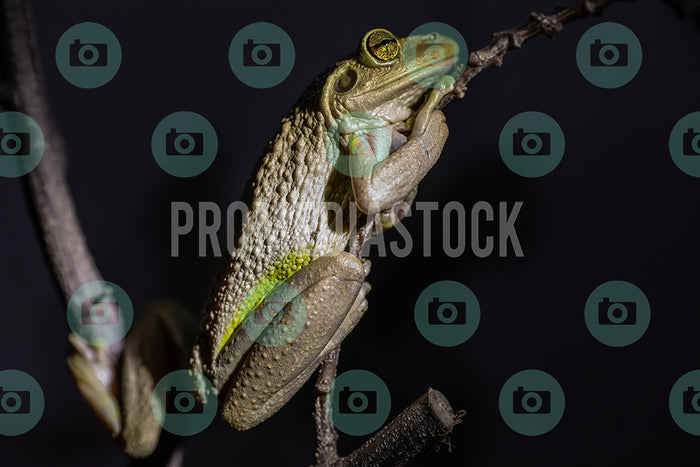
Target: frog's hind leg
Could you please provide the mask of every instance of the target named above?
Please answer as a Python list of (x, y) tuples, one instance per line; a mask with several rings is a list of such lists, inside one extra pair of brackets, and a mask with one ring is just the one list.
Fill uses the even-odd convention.
[[(318, 258), (289, 278), (286, 283), (296, 289), (304, 303), (306, 312), (306, 322), (300, 334), (289, 343), (278, 346), (267, 346), (257, 342), (252, 346), (219, 396), (223, 405), (222, 417), (235, 428), (241, 430), (248, 429), (260, 423), (280, 409), (311, 376), (316, 368), (356, 325), (367, 308), (365, 296), (370, 290), (369, 283), (363, 281), (369, 272), (370, 264), (345, 251), (335, 255)], [(280, 302), (274, 291), (256, 310), (256, 315), (266, 308), (266, 304)], [(247, 319), (257, 319), (254, 315)]]

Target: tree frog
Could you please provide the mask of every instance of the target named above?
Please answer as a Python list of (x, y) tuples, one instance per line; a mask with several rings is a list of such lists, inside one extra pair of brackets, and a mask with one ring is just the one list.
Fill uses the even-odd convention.
[[(445, 66), (417, 67), (403, 56), (406, 39), (399, 39), (385, 29), (374, 29), (364, 36), (355, 55), (343, 60), (317, 78), (282, 121), (281, 129), (269, 144), (248, 187), (248, 212), (236, 240), (236, 247), (201, 318), (199, 333), (191, 354), (189, 367), (207, 376), (218, 393), (222, 418), (240, 431), (256, 426), (279, 410), (310, 377), (318, 365), (350, 333), (367, 308), (369, 261), (358, 256), (364, 237), (358, 231), (357, 219), (363, 216), (388, 228), (399, 218), (393, 215), (396, 204), (413, 201), (419, 183), (438, 159), (448, 135), (444, 114), (435, 108), (442, 97), (452, 90), (454, 79), (445, 75)], [(157, 332), (167, 332), (181, 337), (151, 339), (138, 323), (127, 338), (121, 380), (123, 429), (119, 438), (126, 451), (138, 457), (149, 454), (156, 447), (158, 428), (148, 416), (149, 393), (162, 371), (157, 368), (168, 346), (178, 342), (176, 355), (181, 355), (187, 321), (183, 318), (174, 322), (161, 306), (152, 321)], [(453, 44), (443, 61), (450, 64), (460, 51), (454, 39), (434, 33), (414, 39)], [(289, 328), (296, 328), (292, 340), (270, 343), (259, 337)], [(349, 171), (340, 171), (330, 155), (329, 139), (338, 145), (336, 153), (349, 158)], [(370, 153), (377, 164), (368, 171), (358, 170), (358, 157)], [(283, 321), (289, 313), (293, 322), (299, 307), (304, 311), (299, 327)], [(379, 120), (390, 138), (380, 141), (375, 136)], [(149, 351), (145, 358), (142, 349), (160, 341), (162, 350)], [(330, 128), (339, 128), (335, 139), (329, 137)], [(346, 115), (365, 116), (348, 123)], [(328, 205), (338, 206), (340, 210), (328, 210)]]
[[(392, 208), (401, 201), (413, 202), (418, 184), (439, 158), (448, 133), (444, 114), (435, 107), (442, 97), (452, 89), (453, 79), (445, 75), (445, 67), (408, 64), (402, 50), (407, 39), (399, 39), (385, 29), (374, 29), (364, 36), (355, 55), (339, 62), (315, 81), (283, 120), (280, 131), (270, 143), (249, 186), (252, 201), (233, 254), (203, 315), (191, 362), (192, 368), (208, 377), (219, 392), (223, 418), (237, 430), (252, 428), (279, 410), (308, 379), (319, 364), (355, 326), (367, 308), (369, 262), (347, 251), (357, 233), (350, 221), (337, 222), (326, 202), (334, 202), (343, 208), (342, 219), (356, 219), (359, 214), (379, 215), (385, 227), (390, 226)], [(375, 171), (355, 175), (342, 173), (328, 161), (328, 129), (346, 114), (360, 112), (384, 123), (391, 137), (391, 145), (374, 145), (370, 129), (349, 125), (337, 138), (340, 154), (349, 155), (352, 168), (353, 148), (360, 140), (363, 151), (384, 151), (373, 156), (383, 164)], [(281, 303), (292, 315), (295, 311), (290, 299), (279, 290), (291, 288), (302, 298), (306, 318), (297, 337), (282, 345), (269, 345), (252, 338), (245, 325), (246, 320), (260, 320), (270, 304)], [(459, 49), (455, 40), (435, 33), (414, 39), (453, 44), (452, 55), (444, 56), (445, 63), (455, 60)]]

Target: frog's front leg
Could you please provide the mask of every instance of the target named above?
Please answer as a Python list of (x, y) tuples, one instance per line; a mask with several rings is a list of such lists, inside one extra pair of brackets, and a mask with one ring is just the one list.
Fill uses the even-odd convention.
[[(369, 262), (360, 260), (346, 251), (335, 255), (318, 258), (289, 278), (286, 283), (298, 291), (305, 306), (306, 322), (300, 334), (288, 344), (277, 346), (268, 346), (255, 342), (240, 360), (231, 379), (221, 388), (220, 399), (223, 403), (222, 417), (235, 428), (241, 430), (249, 429), (271, 416), (285, 404), (309, 378), (316, 368), (356, 325), (367, 307), (365, 296), (370, 287), (364, 280), (369, 272)], [(247, 319), (255, 319), (267, 308), (267, 304), (282, 301), (273, 290)], [(245, 347), (247, 337), (243, 331), (237, 334), (231, 343), (232, 349)]]
[[(447, 79), (444, 85), (432, 91), (416, 115), (411, 134), (408, 141), (391, 154), (381, 168), (367, 176), (352, 177), (352, 187), (359, 209), (368, 214), (386, 211), (402, 200), (410, 199), (413, 191), (438, 159), (448, 135), (448, 130), (443, 112), (436, 110), (437, 104), (445, 94), (452, 89), (452, 83)], [(353, 163), (351, 158), (350, 168), (352, 174)]]

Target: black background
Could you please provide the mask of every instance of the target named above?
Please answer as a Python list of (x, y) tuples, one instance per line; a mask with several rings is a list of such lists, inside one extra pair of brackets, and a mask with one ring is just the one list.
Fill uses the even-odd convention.
[[(467, 96), (444, 109), (451, 134), (440, 159), (420, 186), (418, 201), (461, 202), (469, 209), (478, 200), (525, 202), (516, 226), (526, 257), (447, 257), (442, 251), (442, 217), (433, 214), (431, 257), (422, 256), (423, 218), (417, 214), (405, 221), (416, 246), (407, 258), (373, 256), (369, 312), (343, 345), (339, 369), (365, 368), (383, 377), (392, 392), (392, 418), (430, 386), (441, 390), (455, 407), (468, 413), (451, 438), (452, 453), (425, 454), (414, 465), (479, 466), (526, 465), (696, 465), (700, 440), (676, 427), (668, 411), (668, 393), (678, 377), (700, 366), (700, 301), (697, 268), (700, 263), (698, 199), (699, 180), (680, 172), (668, 154), (668, 135), (678, 119), (700, 108), (700, 33), (659, 0), (611, 5), (601, 18), (587, 18), (571, 23), (555, 41), (540, 37), (507, 55), (502, 69), (485, 71), (471, 83)], [(170, 258), (170, 202), (212, 201), (224, 207), (239, 198), (257, 157), (294, 101), (316, 74), (355, 48), (360, 37), (371, 28), (384, 27), (402, 37), (422, 23), (442, 20), (461, 31), (472, 51), (485, 45), (493, 32), (523, 23), (530, 11), (551, 12), (556, 3), (547, 0), (472, 2), (318, 2), (314, 4), (204, 1), (135, 2), (53, 1), (33, 1), (50, 102), (70, 152), (69, 182), (89, 245), (105, 278), (120, 285), (129, 293), (137, 313), (152, 299), (171, 296), (197, 314), (205, 302), (221, 260), (197, 257), (196, 235), (182, 238), (179, 258)], [(1, 465), (125, 466), (128, 460), (102, 430), (90, 409), (80, 398), (65, 364), (67, 326), (64, 305), (53, 283), (29, 215), (20, 180), (1, 179), (0, 367), (25, 370), (41, 383), (47, 403), (42, 420), (30, 433), (14, 438), (0, 437)], [(186, 465), (310, 465), (315, 444), (308, 383), (275, 417), (248, 432), (235, 432), (218, 418), (206, 431), (186, 441)], [(164, 116), (182, 109), (204, 114), (218, 131), (220, 150), (212, 167), (199, 177), (178, 180), (158, 168), (148, 148), (153, 128)], [(467, 284), (478, 296), (482, 311), (481, 325), (470, 341), (451, 349), (429, 344), (414, 327), (413, 306), (421, 290), (434, 281), (451, 279)], [(243, 85), (230, 71), (227, 55), (230, 40), (241, 27), (256, 21), (269, 21), (287, 30), (296, 47), (296, 65), (287, 80), (272, 89), (256, 90)], [(92, 90), (73, 87), (59, 75), (53, 54), (57, 40), (68, 27), (85, 20), (105, 24), (119, 37), (123, 52), (122, 69), (108, 85)], [(625, 348), (606, 347), (589, 335), (582, 316), (587, 294), (607, 280), (627, 280), (644, 290), (653, 308), (650, 328), (638, 342)], [(566, 137), (565, 157), (554, 173), (529, 180), (510, 172), (499, 158), (497, 142), (501, 127), (515, 114), (528, 110), (544, 111), (558, 121)], [(588, 84), (578, 71), (574, 55), (579, 36), (600, 21), (618, 21), (635, 31), (645, 54), (640, 72), (628, 85), (611, 91)], [(539, 437), (524, 437), (506, 426), (497, 410), (500, 387), (513, 373), (530, 368), (545, 370), (559, 380), (566, 395), (565, 415), (553, 431)], [(364, 439), (341, 435), (341, 455), (358, 446)]]

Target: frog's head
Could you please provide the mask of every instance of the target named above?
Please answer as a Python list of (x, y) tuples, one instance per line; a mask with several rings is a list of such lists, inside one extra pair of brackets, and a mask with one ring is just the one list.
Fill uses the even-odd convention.
[[(321, 109), (327, 122), (332, 122), (341, 115), (351, 112), (362, 112), (374, 115), (389, 123), (394, 123), (405, 120), (413, 114), (413, 109), (430, 89), (445, 73), (445, 68), (455, 61), (459, 53), (459, 47), (456, 41), (447, 36), (435, 33), (405, 38), (397, 38), (390, 32), (384, 29), (375, 29), (368, 32), (362, 39), (354, 56), (339, 62), (331, 73), (326, 78), (321, 97)], [(421, 43), (432, 43), (447, 44), (440, 62), (426, 64), (421, 61)], [(415, 53), (403, 53), (406, 46), (412, 46)]]

